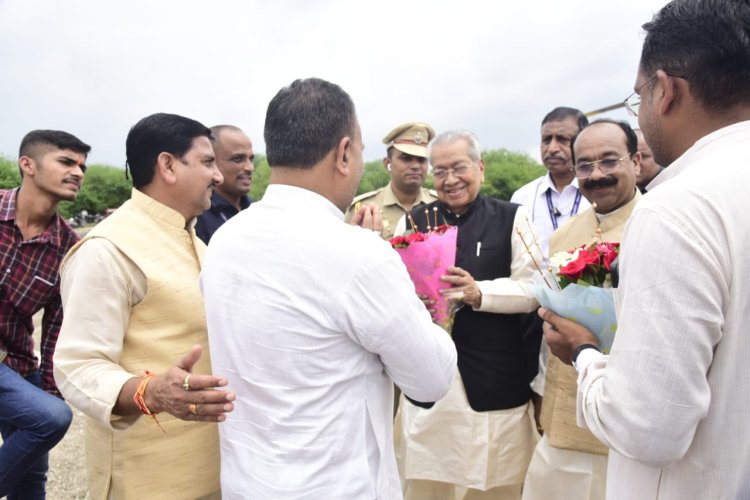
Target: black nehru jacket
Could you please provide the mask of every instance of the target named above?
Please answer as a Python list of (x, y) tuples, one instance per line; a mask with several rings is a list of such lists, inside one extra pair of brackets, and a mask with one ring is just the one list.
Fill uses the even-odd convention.
[[(470, 406), (477, 412), (515, 408), (528, 402), (531, 396), (528, 380), (527, 358), (521, 323), (522, 314), (499, 314), (474, 311), (470, 306), (463, 306), (456, 315), (452, 332), (458, 355), (458, 366)], [(458, 225), (456, 265), (469, 272), (476, 281), (510, 277), (512, 257), (511, 239), (514, 229), (514, 218), (519, 205), (483, 196), (478, 197), (461, 216), (451, 213), (443, 203), (439, 201), (412, 210), (411, 215), (419, 231), (425, 232), (428, 224), (425, 213), (429, 214), (429, 225), (434, 225), (435, 217), (433, 207), (438, 207), (438, 224)], [(477, 253), (478, 242), (481, 246)]]

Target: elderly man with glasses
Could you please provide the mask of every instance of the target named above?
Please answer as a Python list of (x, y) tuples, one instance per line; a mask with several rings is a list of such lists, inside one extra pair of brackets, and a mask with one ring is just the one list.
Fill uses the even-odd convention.
[[(572, 150), (574, 170), (581, 192), (593, 204), (552, 234), (550, 241), (550, 255), (599, 241), (619, 242), (626, 223), (641, 196), (636, 187), (636, 177), (639, 171), (641, 158), (635, 133), (627, 123), (604, 119), (589, 124), (573, 139)], [(551, 354), (546, 369), (545, 394), (541, 417), (544, 435), (537, 445), (524, 483), (523, 498), (527, 500), (591, 500), (604, 499), (608, 448), (596, 439), (591, 432), (576, 425), (576, 371)]]
[(521, 313), (533, 311), (538, 305), (527, 287), (535, 274), (532, 258), (525, 248), (524, 241), (534, 249), (537, 262), (541, 262), (541, 253), (533, 244), (535, 236), (525, 209), (519, 205), (479, 195), (484, 176), (484, 165), (478, 140), (472, 133), (460, 130), (443, 133), (430, 143), (429, 154), (439, 200), (410, 212), (416, 230), (424, 231), (436, 221), (458, 226), (456, 264), (443, 279), (454, 285), (448, 293), (459, 295), (465, 305), (456, 314), (452, 334), (458, 353), (458, 370), (448, 395), (426, 410), (423, 404), (402, 400), (395, 426), (396, 444), (407, 500), (467, 498), (520, 499), (522, 485), (531, 455), (538, 439), (533, 418)]

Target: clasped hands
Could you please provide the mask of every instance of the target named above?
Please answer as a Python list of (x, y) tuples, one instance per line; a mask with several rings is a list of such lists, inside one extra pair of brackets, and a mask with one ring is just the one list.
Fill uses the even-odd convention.
[(364, 204), (357, 211), (352, 214), (352, 218), (350, 220), (350, 224), (359, 226), (363, 228), (372, 230), (381, 235), (383, 228), (383, 222), (382, 215), (379, 208), (373, 204)]

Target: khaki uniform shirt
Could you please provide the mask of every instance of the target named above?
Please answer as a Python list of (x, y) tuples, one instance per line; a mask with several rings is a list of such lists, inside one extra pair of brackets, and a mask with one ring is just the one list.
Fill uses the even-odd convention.
[[(384, 239), (389, 239), (393, 237), (396, 226), (400, 218), (405, 216), (408, 211), (400, 202), (393, 191), (390, 181), (386, 186), (377, 190), (362, 194), (354, 198), (352, 203), (346, 212), (345, 219), (348, 223), (353, 214), (359, 209), (362, 204), (373, 204), (380, 207), (383, 218), (383, 229), (381, 234)], [(415, 208), (421, 205), (425, 205), (437, 200), (437, 195), (435, 191), (420, 187), (420, 191), (414, 204), (411, 209)]]

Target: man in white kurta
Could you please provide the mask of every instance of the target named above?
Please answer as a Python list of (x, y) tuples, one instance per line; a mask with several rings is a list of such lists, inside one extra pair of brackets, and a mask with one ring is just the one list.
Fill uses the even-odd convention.
[[(607, 487), (607, 499), (747, 499), (750, 432), (746, 421), (750, 412), (750, 373), (747, 360), (750, 344), (746, 329), (750, 319), (750, 268), (750, 228), (746, 213), (750, 181), (750, 95), (747, 84), (749, 45), (744, 30), (750, 21), (750, 6), (747, 2), (678, 0), (668, 5), (643, 27), (647, 31), (634, 95), (627, 102), (638, 114), (641, 127), (658, 163), (669, 167), (652, 181), (626, 227), (620, 261), (620, 285), (614, 296), (619, 328), (609, 357), (584, 346), (594, 342), (585, 329), (546, 312), (545, 336), (554, 352), (563, 359), (573, 360), (578, 371), (578, 420), (610, 448)], [(717, 68), (712, 62), (723, 56), (724, 64)], [(721, 93), (711, 91), (721, 84)]]
[[(356, 124), (352, 101), (337, 85), (311, 78), (282, 89), (270, 103), (266, 123), (266, 146), (272, 172), (270, 184), (262, 200), (229, 221), (215, 233), (206, 256), (201, 281), (205, 298), (214, 373), (231, 378), (230, 386), (238, 395), (234, 414), (221, 430), (222, 492), (224, 499), (399, 499), (401, 495), (392, 442), (393, 382), (414, 399), (436, 401), (446, 393), (456, 367), (456, 352), (450, 337), (432, 321), (429, 313), (417, 296), (400, 257), (377, 233), (345, 223), (343, 212), (350, 203), (362, 172), (361, 137), (358, 124), (335, 141), (339, 145), (309, 168), (298, 167), (307, 153), (296, 139), (323, 131), (335, 135), (339, 121), (334, 113), (350, 110), (347, 118)], [(292, 108), (295, 120), (277, 119)], [(304, 97), (310, 94), (320, 96), (320, 100)], [(335, 106), (324, 106), (333, 99)]]

